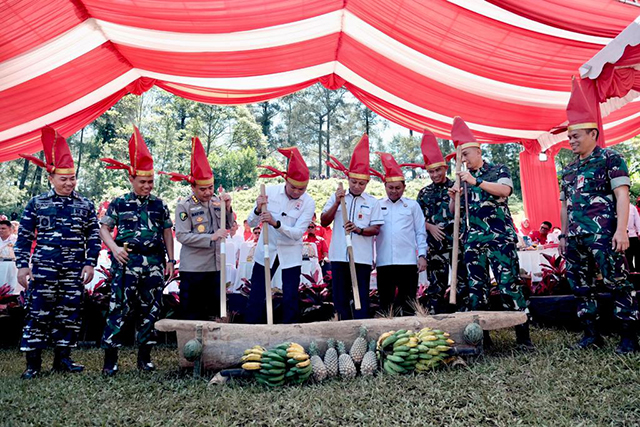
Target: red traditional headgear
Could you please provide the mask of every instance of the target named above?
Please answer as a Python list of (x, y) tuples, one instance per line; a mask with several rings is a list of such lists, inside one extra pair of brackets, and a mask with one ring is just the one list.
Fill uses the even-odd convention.
[(437, 168), (441, 166), (446, 166), (446, 164), (436, 138), (434, 134), (429, 129), (424, 129), (421, 145), (421, 149), (424, 160), (424, 168), (428, 170)]
[(398, 164), (392, 155), (388, 153), (376, 152), (376, 153), (380, 158), (382, 165), (384, 169), (384, 176), (379, 172), (372, 168), (370, 168), (370, 172), (385, 182), (392, 182), (405, 181), (405, 178), (401, 168), (406, 166), (413, 167), (419, 167), (422, 165), (412, 164)]
[(75, 168), (72, 156), (68, 145), (65, 139), (53, 128), (49, 126), (45, 126), (42, 130), (42, 135), (41, 137), (46, 163), (34, 156), (26, 154), (18, 154), (22, 157), (41, 167), (45, 168), (50, 174), (54, 173), (64, 175), (70, 175), (75, 174)]
[(153, 176), (154, 172), (153, 167), (153, 159), (137, 127), (134, 125), (134, 132), (129, 141), (129, 147), (130, 165), (125, 164), (116, 160), (108, 158), (99, 159), (109, 164), (106, 168), (109, 169), (123, 169), (129, 171), (129, 175), (134, 176)]
[(178, 182), (183, 180), (188, 182), (193, 185), (208, 186), (213, 184), (214, 180), (213, 174), (204, 149), (201, 142), (198, 137), (193, 137), (192, 140), (191, 165), (191, 175), (185, 175), (174, 172), (158, 172), (161, 174), (165, 174), (170, 176), (172, 181)]
[(458, 148), (459, 145), (462, 150), (469, 147), (476, 147), (480, 148), (480, 145), (477, 141), (473, 134), (464, 121), (460, 116), (456, 116), (453, 122), (451, 134), (451, 139), (453, 140), (455, 148)]
[(333, 156), (329, 156), (331, 160), (326, 161), (326, 164), (332, 168), (343, 172), (348, 178), (352, 178), (364, 180), (370, 180), (369, 151), (369, 144), (368, 135), (365, 133), (355, 147), (351, 159), (349, 169), (346, 168), (338, 159)]
[(572, 79), (572, 92), (566, 110), (568, 121), (567, 131), (570, 131), (580, 129), (598, 129), (597, 116), (597, 112), (593, 109), (591, 104), (579, 81)]
[(262, 178), (272, 178), (280, 176), (293, 185), (299, 187), (303, 187), (308, 184), (310, 175), (308, 167), (299, 151), (296, 147), (290, 147), (278, 149), (279, 152), (289, 159), (288, 164), (287, 171), (285, 172), (275, 169), (274, 167), (261, 165), (259, 167), (265, 168), (272, 172), (271, 174), (263, 174), (259, 176)]

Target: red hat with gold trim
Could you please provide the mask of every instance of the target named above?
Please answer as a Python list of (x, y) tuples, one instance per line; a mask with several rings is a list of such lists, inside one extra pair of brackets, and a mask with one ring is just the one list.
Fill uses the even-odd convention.
[(202, 144), (198, 137), (193, 137), (192, 140), (191, 165), (191, 175), (185, 175), (174, 172), (158, 172), (161, 174), (169, 175), (171, 180), (177, 182), (182, 181), (186, 181), (193, 185), (206, 186), (212, 185), (214, 182), (213, 174), (209, 162)]
[(149, 150), (137, 127), (134, 125), (134, 132), (129, 141), (129, 147), (130, 165), (118, 161), (110, 158), (101, 158), (100, 160), (110, 164), (105, 168), (110, 169), (123, 169), (128, 171), (130, 176), (154, 176), (153, 163), (153, 159)]
[(477, 141), (475, 137), (462, 118), (456, 115), (453, 122), (451, 134), (451, 139), (453, 140), (455, 148), (458, 148), (459, 145), (462, 150), (469, 147), (475, 147), (480, 148), (480, 145)]
[(411, 167), (421, 167), (421, 165), (413, 164), (398, 164), (394, 157), (390, 153), (377, 152), (376, 153), (380, 158), (382, 165), (384, 169), (384, 175), (372, 168), (370, 168), (370, 172), (385, 182), (394, 182), (405, 181), (405, 178), (401, 168), (406, 166)]
[(424, 160), (424, 168), (428, 170), (434, 169), (442, 166), (446, 166), (445, 160), (439, 146), (435, 135), (429, 129), (424, 129), (421, 144), (421, 149)]
[(290, 147), (278, 149), (279, 152), (289, 159), (286, 173), (270, 166), (262, 165), (259, 166), (272, 172), (273, 173), (260, 175), (261, 178), (272, 178), (280, 176), (293, 185), (299, 187), (303, 187), (307, 185), (310, 177), (310, 173), (307, 165), (299, 151), (296, 147)]
[(568, 122), (567, 131), (570, 131), (580, 129), (598, 129), (597, 117), (597, 113), (593, 108), (591, 103), (589, 103), (588, 98), (579, 81), (574, 78), (572, 81), (572, 91), (566, 110)]
[(330, 160), (326, 161), (326, 164), (332, 168), (343, 172), (349, 178), (359, 179), (368, 181), (370, 178), (369, 153), (369, 142), (368, 135), (365, 133), (355, 147), (351, 159), (350, 164), (348, 169), (336, 158), (334, 156), (330, 156)]
[(46, 163), (34, 156), (26, 154), (18, 154), (22, 157), (41, 167), (45, 168), (50, 174), (71, 175), (75, 174), (75, 168), (70, 149), (65, 139), (53, 128), (49, 126), (45, 126), (42, 130), (42, 135), (41, 137)]

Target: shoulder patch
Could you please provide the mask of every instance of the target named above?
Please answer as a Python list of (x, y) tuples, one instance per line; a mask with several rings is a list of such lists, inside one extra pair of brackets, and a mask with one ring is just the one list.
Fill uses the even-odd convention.
[(185, 212), (180, 212), (179, 218), (183, 221), (185, 221), (188, 217), (187, 213)]

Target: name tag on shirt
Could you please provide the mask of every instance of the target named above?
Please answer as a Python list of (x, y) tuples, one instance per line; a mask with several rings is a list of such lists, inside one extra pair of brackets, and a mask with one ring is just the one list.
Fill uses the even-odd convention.
[(585, 179), (583, 175), (579, 175), (577, 178), (577, 189), (580, 189), (584, 187)]

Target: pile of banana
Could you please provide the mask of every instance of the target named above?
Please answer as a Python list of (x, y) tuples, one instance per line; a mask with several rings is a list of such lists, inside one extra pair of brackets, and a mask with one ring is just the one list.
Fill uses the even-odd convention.
[(296, 343), (291, 343), (287, 342), (278, 345), (273, 348), (268, 350), (258, 345), (244, 351), (244, 354), (241, 360), (243, 369), (253, 371), (255, 379), (262, 384), (273, 387), (285, 384), (285, 382), (293, 384), (299, 384), (304, 382), (312, 375), (312, 368), (310, 358), (302, 346)]
[(418, 348), (419, 340), (418, 336), (411, 330), (401, 330), (397, 331), (391, 331), (383, 333), (379, 338), (377, 342), (377, 349), (384, 371), (390, 374), (395, 375), (409, 373), (415, 370), (420, 357)]
[(418, 348), (419, 350), (419, 359), (415, 369), (419, 372), (425, 372), (436, 368), (449, 360), (448, 354), (455, 342), (449, 338), (450, 334), (437, 329), (433, 329), (426, 327), (419, 331), (417, 335), (419, 342)]

